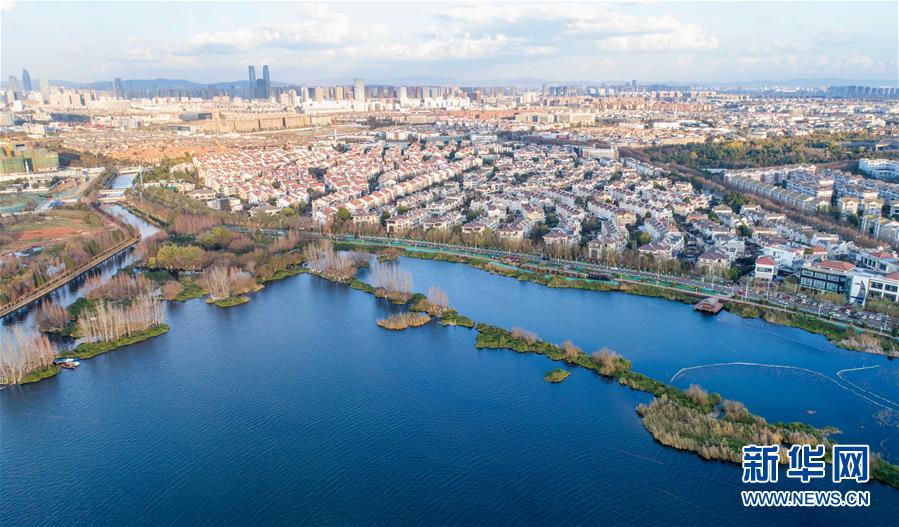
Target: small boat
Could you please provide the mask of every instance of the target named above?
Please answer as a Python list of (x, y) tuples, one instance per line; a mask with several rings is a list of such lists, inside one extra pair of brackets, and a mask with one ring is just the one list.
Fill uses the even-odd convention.
[(66, 369), (74, 369), (80, 366), (80, 362), (73, 358), (62, 358), (54, 360), (54, 364)]

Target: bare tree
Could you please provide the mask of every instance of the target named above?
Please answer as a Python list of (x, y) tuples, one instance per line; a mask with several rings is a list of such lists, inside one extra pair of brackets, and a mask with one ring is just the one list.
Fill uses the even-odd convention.
[(445, 310), (449, 308), (448, 295), (444, 290), (436, 286), (430, 286), (427, 295), (427, 302), (439, 310)]
[(117, 304), (101, 301), (91, 310), (87, 310), (80, 315), (78, 321), (78, 328), (82, 336), (92, 340), (109, 341), (135, 333), (163, 323), (165, 319), (163, 310), (158, 300), (150, 295), (144, 295), (131, 300), (127, 305)]
[(55, 358), (56, 352), (52, 344), (46, 336), (42, 335), (33, 336), (27, 335), (21, 325), (16, 325), (11, 328), (8, 333), (0, 337), (0, 384), (11, 384), (20, 383), (28, 373), (50, 366)]
[(538, 338), (537, 334), (533, 332), (520, 327), (516, 327), (512, 329), (511, 333), (513, 337), (524, 340), (529, 344), (533, 344), (537, 342)]
[(35, 320), (39, 330), (44, 332), (51, 331), (60, 331), (67, 325), (71, 319), (69, 312), (61, 305), (47, 301), (44, 301), (35, 313)]
[(232, 296), (232, 283), (229, 268), (224, 266), (219, 265), (206, 269), (203, 273), (199, 280), (200, 283), (210, 295), (213, 300), (220, 300)]
[(583, 353), (582, 349), (574, 344), (569, 340), (565, 340), (565, 341), (561, 343), (560, 348), (564, 351), (566, 360), (571, 361), (575, 361), (579, 355)]
[(695, 384), (691, 384), (686, 391), (686, 395), (693, 399), (697, 403), (701, 405), (709, 405), (710, 399), (708, 392), (700, 386)]
[(398, 297), (411, 296), (413, 283), (411, 273), (402, 269), (397, 264), (374, 262), (372, 265), (371, 274), (372, 284), (375, 288), (384, 291), (388, 297)]
[(163, 297), (169, 300), (174, 300), (183, 290), (183, 286), (180, 282), (172, 280), (173, 281), (167, 281), (162, 287), (162, 291)]
[(330, 279), (335, 279), (339, 280), (351, 278), (355, 273), (355, 269), (352, 258), (348, 256), (335, 251), (331, 243), (325, 239), (309, 245), (304, 250), (305, 259), (310, 270), (323, 275)]
[(605, 347), (593, 353), (592, 358), (600, 374), (607, 376), (612, 376), (621, 373), (625, 373), (631, 369), (631, 365), (630, 361), (626, 359), (616, 352)]

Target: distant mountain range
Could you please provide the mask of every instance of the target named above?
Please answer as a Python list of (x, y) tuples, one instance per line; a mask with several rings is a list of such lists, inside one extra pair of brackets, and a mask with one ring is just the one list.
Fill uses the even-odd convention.
[[(553, 80), (533, 78), (464, 80), (447, 77), (429, 76), (409, 76), (367, 80), (366, 84), (372, 86), (386, 85), (433, 86), (447, 85), (462, 86), (523, 86), (534, 87), (544, 85), (616, 85), (629, 84), (631, 80), (611, 80), (602, 82), (579, 80)], [(638, 81), (639, 84), (648, 84), (684, 87), (708, 87), (719, 86), (756, 88), (772, 86), (803, 88), (827, 86), (840, 86), (853, 85), (879, 87), (899, 87), (898, 79), (857, 79), (822, 78), (818, 79), (760, 80), (722, 82), (706, 81)], [(203, 83), (182, 79), (156, 78), (158, 79), (122, 79), (125, 86), (136, 90), (161, 89), (197, 89), (212, 86), (220, 88), (247, 88), (249, 84), (248, 80), (240, 80), (210, 83)], [(63, 80), (50, 80), (51, 85), (69, 88), (104, 90), (112, 90), (113, 80), (107, 80), (88, 82), (75, 82)], [(329, 78), (304, 81), (300, 83), (272, 82), (273, 86), (303, 85), (316, 86), (353, 85), (353, 78)]]

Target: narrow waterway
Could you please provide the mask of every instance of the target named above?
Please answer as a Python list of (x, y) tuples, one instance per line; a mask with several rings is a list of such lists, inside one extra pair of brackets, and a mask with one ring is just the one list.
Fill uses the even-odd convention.
[[(84, 273), (73, 280), (44, 297), (44, 301), (50, 301), (66, 306), (73, 302), (82, 295), (81, 290), (83, 285), (87, 279), (93, 276), (99, 276), (104, 279), (110, 278), (123, 268), (132, 265), (136, 258), (132, 249), (125, 251)], [(40, 303), (34, 303), (25, 308), (0, 319), (0, 339), (16, 324), (28, 332), (36, 332), (34, 317), (35, 308)], [(158, 232), (157, 228), (118, 205), (102, 205), (103, 209), (138, 229), (142, 238)], [(118, 176), (112, 181), (111, 188), (130, 188), (132, 176)], [(73, 344), (71, 339), (54, 339), (55, 343), (62, 348), (69, 347)]]

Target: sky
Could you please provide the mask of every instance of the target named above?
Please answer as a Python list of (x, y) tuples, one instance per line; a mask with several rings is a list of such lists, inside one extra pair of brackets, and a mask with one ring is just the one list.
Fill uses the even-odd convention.
[(455, 83), (529, 79), (552, 81), (727, 82), (805, 79), (883, 80), (894, 85), (897, 80), (897, 2), (761, 2), (489, 3), (367, 2), (363, 3), (231, 2), (37, 2), (0, 0), (0, 75), (5, 79), (27, 67), (33, 78), (86, 82), (120, 77), (127, 79), (174, 78), (206, 83), (241, 80), (247, 77), (247, 65), (270, 65), (273, 82), (308, 84), (345, 82), (360, 76), (368, 83), (443, 79)]

